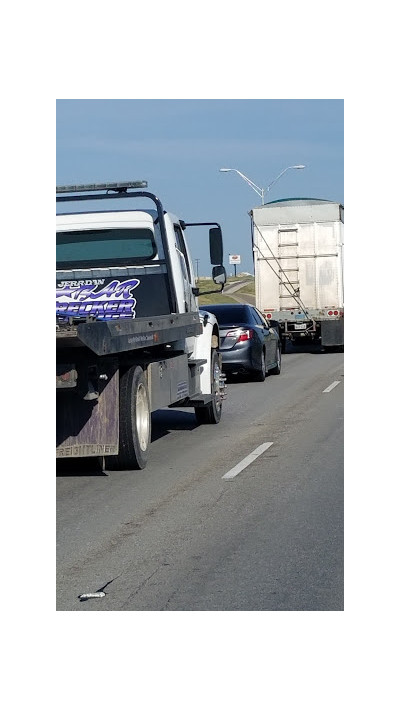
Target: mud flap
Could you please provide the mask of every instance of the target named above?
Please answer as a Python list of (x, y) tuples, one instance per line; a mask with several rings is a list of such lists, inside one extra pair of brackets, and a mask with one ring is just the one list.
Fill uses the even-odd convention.
[(98, 383), (99, 389), (99, 397), (92, 400), (84, 400), (81, 392), (67, 389), (57, 393), (56, 406), (56, 458), (92, 457), (113, 455), (118, 453), (119, 432), (118, 421), (119, 379), (118, 363), (115, 359), (101, 362), (101, 378)]
[(344, 318), (330, 321), (321, 321), (321, 346), (344, 346)]

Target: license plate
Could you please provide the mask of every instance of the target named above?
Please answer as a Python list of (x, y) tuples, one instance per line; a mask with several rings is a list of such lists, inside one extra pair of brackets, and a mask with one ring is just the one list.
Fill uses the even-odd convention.
[(305, 330), (306, 328), (306, 324), (294, 324), (294, 329), (297, 330)]

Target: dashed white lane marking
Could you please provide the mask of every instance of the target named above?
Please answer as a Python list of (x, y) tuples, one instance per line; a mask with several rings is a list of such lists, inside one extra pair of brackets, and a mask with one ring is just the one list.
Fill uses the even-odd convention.
[(341, 382), (339, 381), (335, 381), (329, 385), (324, 391), (323, 389), (323, 393), (327, 393), (331, 391), (334, 388)]
[(261, 445), (257, 448), (234, 467), (221, 477), (223, 479), (232, 479), (256, 459), (265, 451), (272, 446), (273, 442), (266, 442)]

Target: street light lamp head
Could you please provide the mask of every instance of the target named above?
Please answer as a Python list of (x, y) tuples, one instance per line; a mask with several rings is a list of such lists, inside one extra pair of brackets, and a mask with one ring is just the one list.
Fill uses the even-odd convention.
[(222, 172), (236, 172), (261, 198), (261, 204), (264, 205), (264, 197), (266, 193), (269, 193), (270, 188), (280, 179), (282, 175), (292, 168), (297, 169), (302, 169), (306, 167), (305, 165), (293, 165), (285, 168), (266, 188), (262, 188), (258, 186), (246, 176), (238, 170), (230, 168), (220, 168), (219, 171)]

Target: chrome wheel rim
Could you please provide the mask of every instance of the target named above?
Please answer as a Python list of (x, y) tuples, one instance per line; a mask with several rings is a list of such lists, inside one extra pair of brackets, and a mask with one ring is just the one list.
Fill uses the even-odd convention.
[(141, 450), (146, 451), (148, 446), (149, 430), (149, 426), (150, 422), (148, 401), (145, 387), (141, 384), (140, 384), (137, 391), (136, 400), (136, 426), (139, 444)]
[(213, 377), (213, 391), (215, 395), (215, 405), (218, 410), (222, 407), (222, 401), (220, 389), (220, 373), (221, 373), (218, 362), (215, 362), (214, 366)]

